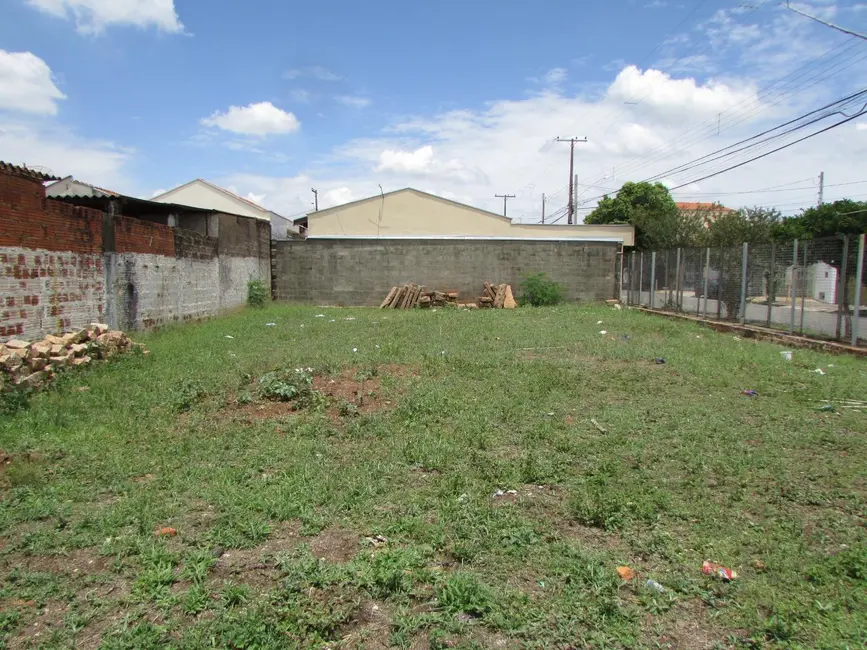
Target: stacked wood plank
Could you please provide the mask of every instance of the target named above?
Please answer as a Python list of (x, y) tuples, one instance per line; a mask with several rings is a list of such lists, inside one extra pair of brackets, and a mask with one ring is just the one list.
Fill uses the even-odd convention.
[(506, 284), (495, 285), (484, 281), (483, 286), (484, 293), (473, 302), (467, 303), (458, 303), (458, 292), (429, 291), (425, 286), (412, 283), (392, 287), (380, 305), (380, 309), (411, 309), (416, 307), (423, 308), (454, 306), (466, 308), (480, 308), (513, 309), (517, 307), (510, 285)]
[(380, 305), (380, 309), (411, 309), (417, 307), (423, 308), (440, 307), (457, 304), (458, 292), (428, 291), (427, 287), (411, 283), (406, 285), (392, 287), (388, 294)]

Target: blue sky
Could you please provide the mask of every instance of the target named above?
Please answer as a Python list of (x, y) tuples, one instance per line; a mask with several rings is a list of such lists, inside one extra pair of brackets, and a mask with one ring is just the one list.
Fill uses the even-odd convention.
[[(146, 197), (199, 177), (215, 181), (286, 215), (306, 211), (315, 185), (325, 206), (408, 185), (498, 211), (495, 193), (516, 193), (510, 216), (528, 221), (537, 220), (543, 192), (550, 196), (549, 215), (566, 205), (567, 147), (550, 142), (556, 135), (588, 136), (576, 159), (582, 202), (620, 183), (658, 173), (867, 85), (867, 43), (814, 23), (765, 0), (628, 0), (596, 3), (499, 1), (415, 3), (389, 1), (292, 3), (264, 0), (244, 4), (217, 0), (0, 0), (0, 159), (40, 166), (90, 182)], [(777, 156), (680, 190), (682, 200), (719, 200), (729, 205), (774, 204), (789, 212), (813, 201), (818, 171), (826, 171), (829, 196), (867, 194), (867, 175), (859, 171), (867, 149), (867, 120), (835, 130)], [(794, 6), (867, 33), (867, 3), (818, 0)], [(683, 133), (700, 132), (716, 119), (726, 129), (696, 142)], [(790, 87), (773, 82), (799, 70), (803, 73)], [(732, 192), (778, 188), (773, 192), (736, 195)]]

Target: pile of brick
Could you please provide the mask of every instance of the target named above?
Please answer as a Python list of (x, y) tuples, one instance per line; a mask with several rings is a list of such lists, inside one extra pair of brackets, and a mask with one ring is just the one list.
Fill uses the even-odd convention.
[(458, 292), (430, 291), (425, 286), (412, 283), (401, 286), (393, 286), (380, 305), (380, 309), (403, 309), (441, 307), (450, 306), (473, 309), (498, 308), (513, 309), (517, 307), (510, 285), (506, 284), (493, 285), (487, 282), (483, 283), (484, 294), (473, 301), (468, 303), (462, 303), (458, 301)]
[(132, 342), (124, 332), (110, 330), (108, 325), (93, 323), (87, 328), (58, 336), (48, 335), (42, 341), (30, 342), (14, 339), (0, 345), (0, 391), (13, 386), (25, 388), (38, 389), (54, 378), (56, 372), (64, 369), (81, 367), (91, 363), (95, 359), (108, 359), (140, 347), (147, 354), (142, 345)]

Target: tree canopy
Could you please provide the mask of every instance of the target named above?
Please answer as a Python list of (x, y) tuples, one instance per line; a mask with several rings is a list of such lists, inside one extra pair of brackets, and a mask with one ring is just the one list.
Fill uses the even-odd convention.
[(660, 183), (634, 182), (626, 182), (615, 196), (602, 198), (598, 205), (585, 219), (586, 224), (630, 224), (636, 228), (636, 247), (643, 249), (663, 249), (680, 245), (679, 234), (681, 217), (675, 203), (666, 187)]
[(859, 234), (867, 232), (867, 202), (862, 202), (845, 199), (806, 209), (802, 214), (782, 220), (773, 230), (773, 237), (779, 240), (796, 239), (809, 239), (834, 236), (845, 234)]

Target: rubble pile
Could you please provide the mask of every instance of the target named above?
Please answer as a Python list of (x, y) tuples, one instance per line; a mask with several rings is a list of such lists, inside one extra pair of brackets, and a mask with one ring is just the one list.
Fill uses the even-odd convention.
[(16, 387), (39, 389), (54, 378), (55, 372), (85, 366), (98, 359), (107, 359), (139, 349), (146, 353), (143, 345), (134, 343), (124, 332), (111, 330), (104, 324), (95, 323), (81, 330), (60, 335), (48, 335), (42, 341), (31, 342), (15, 339), (0, 344), (0, 390)]

